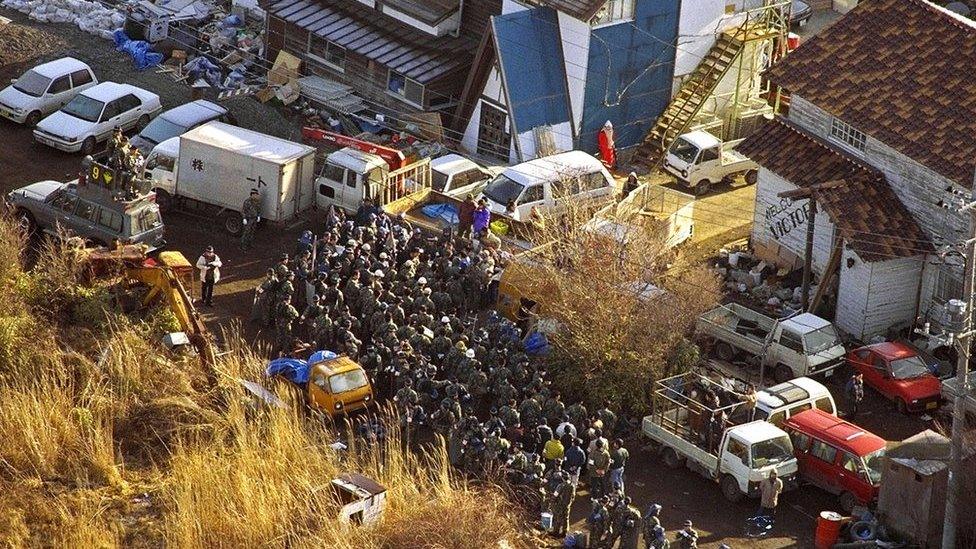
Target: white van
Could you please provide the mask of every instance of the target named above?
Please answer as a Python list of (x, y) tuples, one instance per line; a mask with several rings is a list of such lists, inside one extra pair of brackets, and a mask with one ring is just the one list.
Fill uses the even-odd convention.
[(837, 413), (836, 403), (827, 387), (820, 383), (808, 377), (798, 377), (791, 380), (757, 391), (758, 401), (756, 410), (755, 419), (768, 421), (778, 427), (782, 427), (786, 419), (809, 409), (816, 408), (833, 415)]
[(571, 151), (537, 159), (507, 168), (489, 182), (482, 192), (482, 196), (487, 199), (492, 214), (505, 216), (517, 221), (528, 221), (533, 210), (542, 213), (563, 209), (571, 202), (582, 202), (597, 201), (610, 198), (614, 192), (614, 180), (603, 164), (596, 158), (582, 151)]

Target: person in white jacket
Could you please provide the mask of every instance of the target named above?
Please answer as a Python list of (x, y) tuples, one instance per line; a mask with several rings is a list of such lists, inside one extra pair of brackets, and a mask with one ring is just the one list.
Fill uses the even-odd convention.
[(205, 251), (198, 259), (195, 266), (200, 270), (200, 277), (202, 290), (201, 297), (201, 301), (208, 306), (213, 306), (213, 293), (214, 285), (220, 280), (220, 268), (222, 265), (220, 258), (216, 255), (212, 246), (208, 246)]

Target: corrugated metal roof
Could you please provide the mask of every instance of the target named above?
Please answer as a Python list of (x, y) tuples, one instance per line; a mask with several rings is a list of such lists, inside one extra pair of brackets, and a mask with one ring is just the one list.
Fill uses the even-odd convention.
[(424, 84), (460, 69), (466, 69), (470, 64), (472, 57), (471, 50), (477, 45), (465, 37), (436, 37), (426, 34), (377, 11), (367, 9), (361, 4), (347, 0), (330, 0), (328, 4), (307, 0), (280, 0), (270, 6), (268, 13), (377, 62), (420, 83)]

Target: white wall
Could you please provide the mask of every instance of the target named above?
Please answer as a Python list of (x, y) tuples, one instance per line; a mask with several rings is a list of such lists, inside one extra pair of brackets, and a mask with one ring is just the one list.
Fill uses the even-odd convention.
[[(479, 98), (465, 128), (461, 143), (462, 150), (471, 153), (477, 152), (478, 139), (482, 104), (483, 99)], [(491, 68), (481, 97), (486, 97), (490, 99), (495, 106), (503, 106), (507, 105), (503, 91), (500, 72), (496, 67)], [(507, 121), (510, 130), (510, 117)]]
[(590, 27), (585, 23), (559, 11), (558, 18), (570, 103), (573, 124), (575, 129), (572, 133), (577, 138), (582, 122), (588, 59), (588, 53), (590, 38)]
[[(762, 258), (786, 266), (799, 266), (804, 259), (807, 228), (807, 200), (794, 201), (778, 197), (779, 193), (798, 189), (798, 187), (767, 169), (760, 167), (756, 191), (756, 198), (752, 236), (753, 244)], [(835, 226), (823, 208), (818, 208), (815, 224), (813, 255), (813, 268), (816, 273), (822, 273), (829, 259), (835, 231)]]
[(854, 337), (865, 341), (876, 335), (884, 335), (891, 326), (911, 324), (915, 317), (918, 286), (925, 262), (923, 257), (899, 258), (867, 263), (845, 246), (840, 267), (840, 277), (837, 308), (835, 323), (841, 329)]
[(734, 5), (736, 11), (761, 6), (763, 0), (682, 0), (679, 18), (679, 33), (675, 64), (675, 79), (677, 83), (682, 77), (692, 73), (714, 44), (720, 31), (740, 25), (744, 16), (734, 14), (726, 15), (726, 5)]
[[(514, 162), (524, 162), (538, 157), (536, 150), (534, 131), (530, 130), (519, 133), (518, 138), (519, 152), (521, 156), (510, 161)], [(573, 141), (571, 135), (570, 122), (565, 122), (560, 124), (552, 126), (552, 131), (556, 148), (556, 152), (563, 152), (573, 150)]]
[(529, 7), (518, 2), (514, 0), (503, 0), (502, 7), (502, 15), (515, 12), (522, 11), (529, 9)]

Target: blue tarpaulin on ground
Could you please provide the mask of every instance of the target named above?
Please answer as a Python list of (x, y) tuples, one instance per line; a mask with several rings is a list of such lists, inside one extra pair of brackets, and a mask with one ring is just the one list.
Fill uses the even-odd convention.
[(546, 336), (540, 332), (533, 332), (524, 340), (524, 348), (526, 353), (530, 355), (547, 355), (550, 349)]
[(289, 358), (280, 358), (271, 361), (266, 370), (266, 375), (270, 377), (280, 375), (293, 383), (300, 385), (307, 383), (309, 378), (309, 363), (301, 359)]
[(117, 50), (127, 53), (132, 57), (137, 70), (142, 70), (160, 64), (163, 59), (162, 55), (151, 50), (147, 41), (132, 40), (127, 36), (123, 30), (119, 29), (113, 33), (113, 39)]
[(431, 204), (423, 207), (422, 210), (423, 214), (428, 217), (437, 219), (441, 219), (447, 223), (453, 225), (458, 224), (459, 220), (457, 208), (453, 205), (444, 203), (446, 204)]

